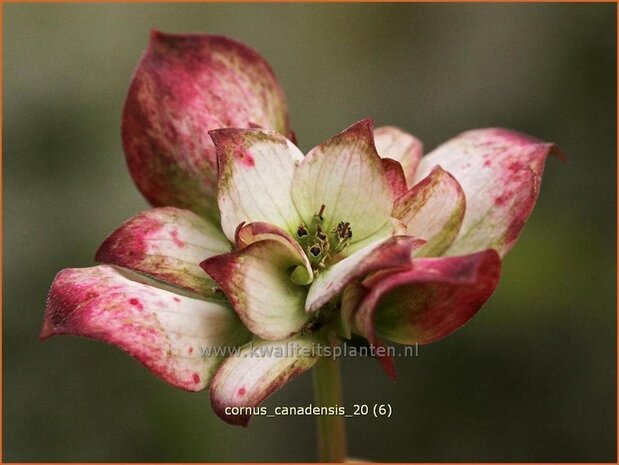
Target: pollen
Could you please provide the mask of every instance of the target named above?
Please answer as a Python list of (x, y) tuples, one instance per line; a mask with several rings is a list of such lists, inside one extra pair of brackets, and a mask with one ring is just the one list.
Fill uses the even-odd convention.
[(352, 237), (352, 231), (348, 222), (340, 222), (334, 231), (333, 231), (337, 236), (339, 240), (350, 240)]

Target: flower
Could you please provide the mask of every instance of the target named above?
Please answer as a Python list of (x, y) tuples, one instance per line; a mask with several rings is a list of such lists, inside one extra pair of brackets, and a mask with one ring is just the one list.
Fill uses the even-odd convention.
[[(194, 392), (209, 388), (215, 413), (230, 423), (246, 425), (254, 407), (290, 379), (309, 369), (318, 360), (311, 348), (359, 334), (378, 347), (383, 339), (405, 344), (422, 344), (441, 339), (467, 323), (492, 294), (499, 281), (501, 259), (513, 246), (536, 201), (547, 154), (558, 152), (554, 145), (502, 128), (464, 132), (422, 158), (422, 145), (415, 137), (393, 126), (374, 129), (371, 120), (362, 120), (303, 155), (290, 128), (284, 96), (268, 64), (250, 48), (221, 36), (152, 34), (150, 44), (135, 73), (123, 112), (122, 139), (129, 168), (136, 185), (154, 208), (129, 219), (105, 240), (95, 256), (100, 265), (90, 268), (61, 270), (50, 288), (41, 338), (67, 333), (97, 339), (122, 348), (171, 385)], [(380, 359), (390, 376), (396, 375), (392, 360), (386, 356)], [(289, 353), (283, 350), (290, 344), (309, 350)]]

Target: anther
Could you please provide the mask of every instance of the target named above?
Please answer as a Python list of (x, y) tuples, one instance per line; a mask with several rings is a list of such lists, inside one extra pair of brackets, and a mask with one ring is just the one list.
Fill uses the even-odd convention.
[(304, 238), (308, 236), (308, 232), (306, 228), (302, 223), (298, 228), (297, 231), (297, 237), (300, 238)]
[(338, 235), (337, 236), (340, 240), (344, 240), (351, 239), (352, 237), (352, 231), (348, 222), (340, 222), (337, 226), (334, 232)]
[(310, 253), (313, 257), (318, 258), (322, 252), (322, 248), (317, 244), (315, 244), (311, 246), (309, 250)]

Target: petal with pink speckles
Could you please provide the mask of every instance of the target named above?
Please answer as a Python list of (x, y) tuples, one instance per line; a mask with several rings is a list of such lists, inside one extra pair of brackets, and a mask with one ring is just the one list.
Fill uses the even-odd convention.
[(200, 265), (219, 285), (226, 295), (242, 321), (252, 333), (263, 339), (270, 340), (284, 339), (298, 333), (312, 317), (303, 310), (307, 288), (292, 281), (291, 274), (303, 262), (289, 245), (280, 240), (266, 239), (251, 244), (243, 249), (209, 258)]
[(177, 387), (191, 391), (200, 391), (208, 385), (222, 357), (213, 355), (209, 357), (204, 356), (205, 349), (209, 348), (241, 345), (249, 339), (249, 334), (232, 310), (222, 303), (206, 300), (194, 294), (184, 293), (129, 271), (106, 265), (91, 268), (62, 270), (56, 277), (49, 292), (41, 338), (64, 334), (82, 336), (115, 345), (131, 355), (152, 371), (156, 376)]
[(381, 157), (393, 159), (399, 162), (402, 167), (408, 185), (412, 185), (415, 173), (423, 152), (423, 145), (421, 141), (415, 137), (399, 128), (392, 126), (384, 126), (375, 129), (374, 136), (376, 148)]
[(296, 231), (301, 221), (291, 198), (291, 188), (295, 171), (298, 165), (303, 159), (303, 155), (295, 145), (280, 134), (273, 131), (234, 129), (230, 128), (210, 131), (217, 150), (219, 179), (218, 186), (218, 203), (221, 214), (221, 222), (224, 233), (232, 241), (239, 224), (246, 222), (267, 222), (284, 229), (291, 233)]
[(441, 168), (436, 166), (428, 176), (418, 183), (396, 201), (393, 214), (397, 218), (407, 226), (407, 234), (424, 239), (428, 242), (422, 247), (415, 251), (415, 256), (440, 256), (451, 244), (458, 234), (465, 212), (465, 195), (456, 179)]
[(459, 182), (466, 196), (466, 212), (458, 236), (447, 251), (447, 255), (460, 255), (490, 248), (494, 248), (503, 256), (513, 247), (537, 200), (546, 159), (549, 154), (562, 155), (554, 145), (510, 130), (493, 128), (468, 131), (443, 144), (422, 159), (416, 174), (416, 180), (422, 180), (435, 166), (439, 165)]
[(310, 287), (305, 304), (305, 309), (310, 312), (316, 311), (322, 306), (342, 291), (347, 284), (354, 280), (359, 279), (370, 273), (386, 268), (405, 267), (411, 265), (411, 251), (422, 246), (426, 241), (408, 236), (394, 236), (380, 242), (372, 244), (328, 268), (324, 272), (320, 273)]
[(256, 407), (266, 398), (278, 389), (313, 366), (317, 361), (314, 346), (319, 341), (309, 336), (279, 341), (251, 341), (247, 344), (235, 355), (227, 359), (216, 372), (210, 391), (212, 406), (217, 415), (230, 424), (246, 426), (251, 418), (251, 409)]
[[(355, 326), (373, 345), (381, 345), (379, 336), (401, 344), (426, 344), (445, 337), (461, 327), (473, 317), (494, 291), (499, 281), (501, 265), (501, 259), (494, 249), (463, 256), (413, 259), (413, 266), (409, 270), (380, 273), (367, 279), (363, 284), (369, 290), (362, 300), (355, 315)], [(381, 360), (389, 373), (394, 373), (392, 360), (386, 357)]]
[(393, 196), (390, 184), (374, 145), (372, 124), (371, 120), (362, 120), (327, 141), (311, 150), (303, 160), (294, 177), (292, 195), (298, 211), (306, 224), (310, 224), (324, 205), (322, 226), (324, 231), (333, 231), (339, 222), (349, 222), (352, 232), (352, 243), (362, 240), (376, 232), (389, 221), (393, 203)]
[(208, 134), (210, 130), (225, 127), (263, 127), (289, 135), (290, 131), (284, 95), (270, 67), (258, 53), (245, 45), (221, 36), (193, 34), (169, 34), (153, 31), (149, 45), (135, 72), (124, 107), (122, 130), (123, 144), (130, 172), (139, 189), (153, 206), (174, 206), (189, 209), (201, 215), (217, 219), (216, 188), (217, 179), (215, 149)]
[(110, 235), (99, 248), (96, 257), (98, 262), (125, 267), (208, 297), (215, 294), (216, 285), (200, 267), (200, 262), (211, 256), (230, 251), (230, 244), (220, 230), (209, 221), (188, 210), (184, 210), (173, 207), (162, 207), (143, 212), (128, 220)]

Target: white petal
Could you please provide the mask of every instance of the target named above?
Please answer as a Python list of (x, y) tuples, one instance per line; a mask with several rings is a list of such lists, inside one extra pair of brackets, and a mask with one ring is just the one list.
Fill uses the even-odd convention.
[[(251, 408), (257, 406), (269, 395), (292, 379), (312, 367), (318, 359), (313, 356), (314, 345), (319, 341), (310, 337), (302, 337), (287, 340), (271, 342), (263, 341), (252, 341), (243, 347), (239, 353), (225, 361), (216, 373), (211, 389), (211, 403), (215, 412), (223, 419), (232, 424), (246, 426), (251, 416)], [(233, 414), (232, 408), (246, 408), (245, 413)]]
[(260, 221), (267, 222), (294, 233), (301, 222), (291, 197), (291, 187), (296, 168), (304, 157), (295, 145), (277, 132), (254, 129), (238, 129), (228, 128), (210, 132), (217, 150), (218, 166), (218, 203), (221, 215), (222, 229), (229, 240), (233, 241), (235, 231), (239, 224)]
[(315, 216), (325, 205), (323, 229), (330, 232), (342, 221), (350, 223), (353, 243), (365, 239), (385, 225), (389, 220), (393, 204), (393, 197), (390, 184), (385, 174), (383, 166), (374, 146), (371, 120), (363, 120), (310, 151), (297, 170), (294, 178), (292, 194), (296, 206), (306, 224), (310, 224)]
[(283, 339), (299, 332), (306, 324), (311, 316), (304, 311), (304, 304), (307, 291), (307, 287), (295, 284), (291, 279), (291, 270), (303, 264), (289, 246), (277, 240), (268, 239), (253, 243), (243, 249), (213, 257), (204, 261), (201, 266), (221, 287), (241, 319), (251, 332), (263, 339), (272, 340)]

